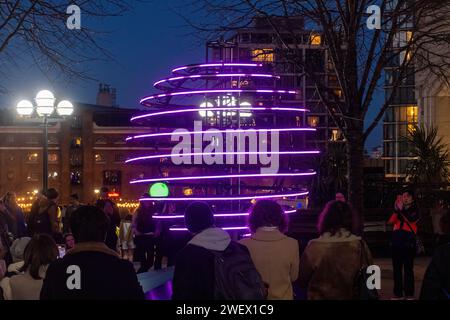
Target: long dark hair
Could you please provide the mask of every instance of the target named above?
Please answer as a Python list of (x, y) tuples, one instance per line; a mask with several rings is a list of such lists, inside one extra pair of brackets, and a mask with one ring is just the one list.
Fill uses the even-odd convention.
[(287, 218), (283, 211), (282, 207), (276, 202), (271, 200), (259, 200), (253, 207), (249, 216), (249, 226), (252, 232), (256, 232), (258, 228), (263, 227), (277, 227), (281, 232), (285, 232), (287, 228), (288, 223)]
[(141, 201), (141, 202), (135, 213), (136, 215), (136, 229), (140, 232), (144, 233), (149, 232), (146, 228), (154, 228), (154, 225), (153, 216), (156, 212), (156, 205), (152, 202), (151, 201), (145, 202)]
[(352, 232), (353, 226), (353, 212), (351, 208), (348, 204), (341, 201), (329, 201), (326, 205), (319, 217), (318, 224), (317, 228), (320, 235), (322, 235), (326, 232), (330, 232), (332, 236), (342, 228)]
[(56, 244), (52, 237), (46, 234), (35, 234), (27, 245), (24, 251), (24, 264), (21, 270), (22, 272), (28, 270), (32, 278), (37, 280), (41, 279), (39, 273), (41, 266), (47, 265), (56, 260), (58, 256), (58, 249)]

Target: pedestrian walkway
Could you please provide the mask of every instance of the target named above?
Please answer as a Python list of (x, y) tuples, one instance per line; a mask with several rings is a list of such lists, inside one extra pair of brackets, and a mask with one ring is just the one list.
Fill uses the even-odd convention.
[[(390, 300), (393, 296), (393, 275), (392, 260), (389, 258), (380, 258), (378, 259), (374, 259), (374, 264), (379, 265), (381, 269), (381, 283), (380, 298), (383, 300)], [(420, 293), (421, 286), (423, 277), (431, 258), (427, 257), (419, 257), (415, 259), (415, 265), (414, 269), (415, 273), (415, 297), (418, 298)]]

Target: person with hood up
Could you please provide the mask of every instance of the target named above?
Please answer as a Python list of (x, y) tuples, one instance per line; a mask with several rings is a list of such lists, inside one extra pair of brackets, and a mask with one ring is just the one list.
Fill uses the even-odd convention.
[(188, 230), (195, 235), (182, 250), (178, 254), (176, 258), (173, 282), (173, 294), (172, 298), (175, 300), (214, 300), (214, 286), (215, 282), (214, 273), (214, 269), (215, 255), (209, 250), (219, 251), (223, 251), (228, 247), (231, 242), (229, 234), (221, 229), (214, 226), (214, 217), (209, 206), (205, 203), (201, 202), (194, 202), (188, 206), (185, 212), (185, 223)]

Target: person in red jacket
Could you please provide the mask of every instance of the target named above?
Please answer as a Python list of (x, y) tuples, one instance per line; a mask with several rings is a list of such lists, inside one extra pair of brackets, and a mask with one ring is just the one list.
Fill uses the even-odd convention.
[(394, 299), (413, 299), (415, 290), (414, 285), (414, 260), (416, 252), (416, 245), (417, 223), (419, 219), (419, 211), (414, 200), (414, 193), (410, 190), (405, 190), (401, 197), (397, 197), (394, 208), (394, 212), (387, 223), (393, 225), (392, 242), (392, 255), (394, 278)]

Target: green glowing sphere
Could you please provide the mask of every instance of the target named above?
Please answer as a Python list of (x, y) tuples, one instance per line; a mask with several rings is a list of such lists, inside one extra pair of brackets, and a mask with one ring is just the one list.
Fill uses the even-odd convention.
[(164, 183), (160, 182), (157, 182), (150, 186), (149, 190), (148, 194), (149, 192), (150, 197), (167, 197), (169, 194), (169, 190), (168, 186)]

